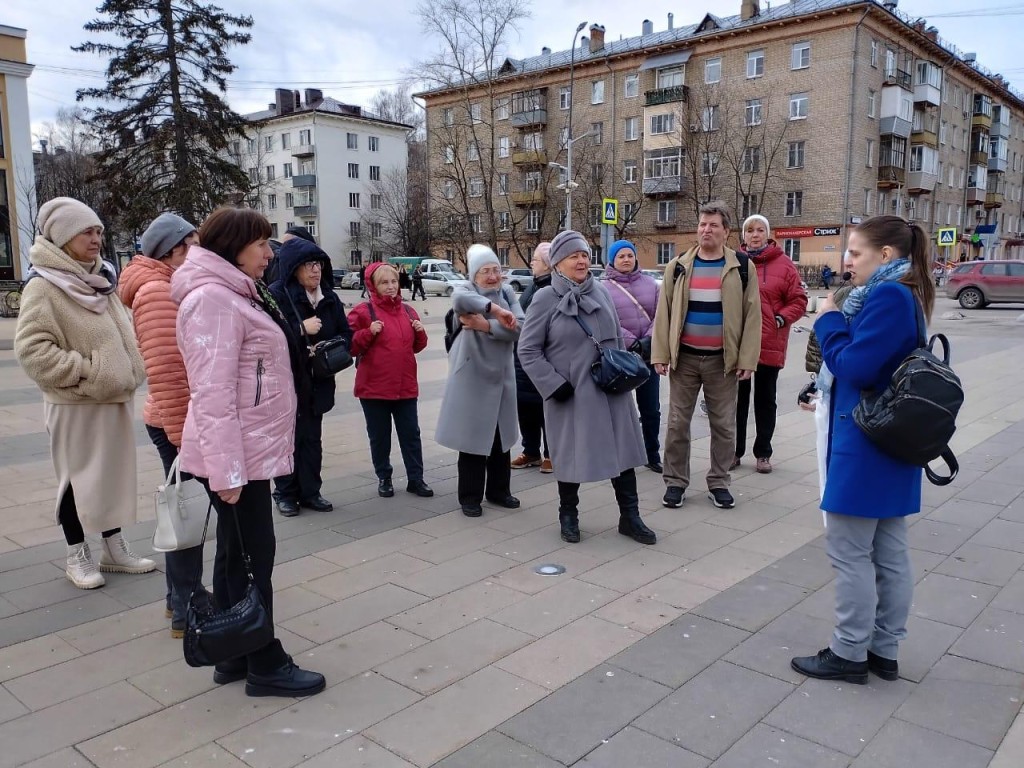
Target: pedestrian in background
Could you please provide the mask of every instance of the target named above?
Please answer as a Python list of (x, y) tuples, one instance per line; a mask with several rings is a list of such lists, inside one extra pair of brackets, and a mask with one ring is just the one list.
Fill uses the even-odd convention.
[(659, 296), (659, 286), (655, 280), (641, 271), (634, 244), (626, 239), (611, 243), (608, 254), (608, 266), (605, 272), (604, 279), (616, 311), (626, 347), (640, 355), (647, 362), (651, 376), (635, 392), (647, 457), (645, 467), (659, 474), (663, 472), (660, 444), (661, 414), (660, 409), (660, 379), (651, 364), (651, 340)]
[[(22, 295), (14, 343), (15, 354), (24, 371), (42, 391), (50, 451), (58, 481), (56, 515), (67, 542), (66, 577), (79, 589), (103, 587), (105, 580), (101, 572), (148, 573), (156, 568), (155, 561), (135, 555), (120, 531), (137, 520), (137, 478), (133, 407), (134, 392), (146, 377), (129, 313), (115, 294), (117, 277), (112, 266), (101, 258), (103, 225), (95, 212), (80, 201), (61, 196), (44, 203), (39, 210), (36, 237), (29, 254), (32, 267)], [(102, 547), (98, 569), (85, 538), (86, 533), (102, 533)]]
[[(306, 349), (323, 341), (341, 339), (350, 347), (352, 336), (342, 302), (333, 287), (333, 275), (329, 256), (312, 241), (296, 236), (283, 243), (278, 255), (279, 279), (268, 287), (286, 319), (293, 338)], [(322, 467), (323, 459), (322, 436), (323, 416), (335, 407), (336, 377), (319, 377), (313, 375), (308, 354), (306, 365), (300, 370), (301, 380), (296, 382), (296, 391), (300, 396), (296, 416), (294, 468), (292, 472), (275, 478), (274, 496), (280, 513), (287, 517), (295, 517), (304, 508), (322, 512), (332, 511), (334, 505), (322, 495)]]
[[(223, 550), (226, 594), (214, 583), (216, 604), (225, 607), (236, 605), (245, 595), (250, 574), (273, 621), (273, 570), (276, 550), (270, 482), (272, 478), (289, 474), (293, 469), (296, 409), (295, 373), (307, 364), (307, 352), (292, 340), (285, 317), (261, 279), (271, 256), (269, 221), (252, 209), (217, 208), (199, 229), (202, 246), (191, 246), (185, 262), (172, 276), (172, 299), (179, 304), (177, 335), (192, 395), (182, 435), (181, 469), (194, 475), (214, 496), (217, 519), (216, 539), (218, 552)], [(220, 685), (246, 678), (246, 695), (298, 697), (316, 694), (326, 687), (323, 675), (298, 668), (276, 638), (254, 653), (217, 665), (213, 680)], [(242, 541), (248, 558), (242, 558)]]
[[(141, 254), (135, 256), (122, 273), (117, 294), (132, 313), (139, 349), (143, 357), (148, 383), (148, 395), (142, 412), (146, 430), (161, 459), (164, 477), (168, 476), (179, 451), (190, 395), (185, 365), (177, 343), (176, 331), (177, 305), (171, 298), (171, 279), (175, 270), (183, 264), (189, 247), (199, 243), (196, 227), (176, 214), (164, 212), (151, 223), (141, 237)], [(186, 611), (197, 572), (202, 573), (203, 551), (196, 547), (165, 553), (167, 592), (164, 606), (171, 621), (171, 637), (180, 639), (184, 635)]]
[(411, 290), (412, 286), (412, 281), (405, 265), (404, 264), (400, 266), (399, 273), (399, 287), (400, 291), (399, 296), (402, 297), (401, 291), (406, 290)]
[(817, 385), (829, 393), (826, 479), (821, 507), (826, 517), (826, 549), (836, 575), (836, 625), (830, 645), (814, 656), (793, 658), (792, 668), (810, 677), (866, 684), (869, 671), (888, 681), (898, 679), (898, 645), (906, 636), (906, 623), (912, 601), (914, 583), (908, 549), (906, 517), (921, 510), (922, 469), (886, 455), (861, 430), (849, 415), (860, 402), (864, 391), (883, 391), (906, 356), (919, 346), (934, 306), (935, 288), (930, 272), (927, 234), (918, 226), (896, 216), (877, 216), (864, 221), (850, 233), (848, 247), (854, 288), (839, 311), (829, 296), (819, 306), (815, 328), (821, 347), (823, 366)]
[(417, 266), (412, 275), (412, 300), (415, 301), (417, 293), (421, 296), (422, 300), (426, 301), (426, 297), (423, 285), (423, 273), (422, 266)]
[(510, 491), (510, 450), (518, 438), (517, 425), (516, 385), (513, 352), (524, 314), (513, 291), (503, 286), (500, 261), (487, 245), (475, 244), (466, 253), (471, 287), (458, 289), (453, 296), (453, 308), (462, 325), (449, 354), (449, 370), (435, 435), (436, 442), (458, 452), (458, 496), (463, 513), (473, 518), (482, 515), (481, 502), (485, 499), (498, 506), (509, 509), (519, 508), (520, 502)]
[(579, 543), (579, 488), (581, 483), (611, 480), (620, 514), (617, 531), (643, 544), (656, 544), (656, 535), (640, 518), (635, 467), (644, 463), (646, 456), (642, 432), (632, 397), (608, 394), (596, 386), (590, 372), (597, 353), (583, 325), (603, 346), (626, 349), (621, 326), (608, 289), (590, 273), (591, 249), (582, 234), (568, 229), (552, 239), (549, 259), (556, 272), (550, 285), (538, 291), (528, 313), (519, 349), (523, 367), (544, 398), (545, 422), (550, 428), (554, 473), (558, 482), (560, 536), (567, 543)]
[(354, 392), (363, 410), (374, 470), (378, 480), (378, 494), (382, 497), (394, 497), (393, 468), (390, 460), (392, 423), (397, 434), (407, 477), (407, 491), (421, 497), (433, 497), (433, 490), (425, 483), (421, 436), (418, 420), (418, 376), (416, 355), (427, 347), (428, 338), (417, 312), (403, 303), (399, 292), (397, 271), (389, 264), (373, 263), (366, 270), (370, 301), (352, 308), (348, 317), (353, 334), (352, 352), (359, 357)]
[(752, 215), (743, 223), (741, 251), (752, 261), (760, 294), (761, 318), (761, 351), (753, 377), (738, 382), (735, 456), (730, 469), (738, 468), (745, 453), (751, 394), (753, 389), (756, 436), (753, 446), (756, 473), (766, 474), (771, 472), (772, 440), (776, 426), (778, 377), (784, 366), (792, 326), (805, 315), (807, 304), (807, 296), (795, 265), (771, 237), (770, 224), (764, 216)]
[[(548, 442), (548, 437), (544, 422), (543, 399), (523, 368), (519, 357), (517, 344), (514, 358), (516, 378), (517, 413), (523, 448), (522, 454), (511, 461), (512, 469), (539, 467), (539, 472), (547, 474), (553, 471)], [(523, 312), (527, 313), (533, 298), (540, 289), (551, 284), (552, 272), (549, 253), (550, 242), (540, 242), (535, 249), (530, 264), (534, 279), (518, 299)]]

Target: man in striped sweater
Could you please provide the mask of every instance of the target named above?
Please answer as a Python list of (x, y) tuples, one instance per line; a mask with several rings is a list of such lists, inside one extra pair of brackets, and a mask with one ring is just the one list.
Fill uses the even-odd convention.
[(690, 480), (690, 427), (698, 395), (703, 387), (711, 430), (711, 466), (706, 478), (711, 500), (717, 508), (730, 509), (736, 504), (729, 490), (729, 470), (734, 454), (737, 381), (749, 379), (757, 366), (761, 341), (761, 310), (756, 275), (744, 258), (725, 246), (731, 225), (731, 213), (723, 202), (710, 202), (700, 209), (697, 246), (667, 264), (652, 338), (652, 362), (658, 374), (670, 377), (669, 421), (665, 444), (664, 477), (667, 488), (663, 502), (666, 507), (680, 507)]

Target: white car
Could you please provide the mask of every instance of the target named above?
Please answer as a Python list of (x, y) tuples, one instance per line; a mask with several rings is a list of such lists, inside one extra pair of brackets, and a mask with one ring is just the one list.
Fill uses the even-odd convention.
[(653, 278), (659, 285), (663, 282), (664, 274), (663, 270), (647, 269), (643, 269), (642, 273)]
[(422, 281), (423, 288), (425, 293), (441, 296), (451, 296), (455, 288), (470, 285), (469, 281), (463, 276), (457, 273), (440, 272), (424, 274)]

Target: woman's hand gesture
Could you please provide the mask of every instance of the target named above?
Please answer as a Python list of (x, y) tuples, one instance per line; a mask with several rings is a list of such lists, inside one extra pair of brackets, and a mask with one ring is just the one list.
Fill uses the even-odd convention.
[(515, 315), (509, 310), (494, 306), (492, 309), (491, 313), (498, 322), (504, 327), (509, 330), (514, 330), (517, 325), (517, 321)]
[(379, 320), (376, 320), (370, 323), (369, 329), (372, 335), (375, 336), (381, 333), (383, 329), (383, 322)]
[(313, 316), (303, 321), (303, 326), (307, 335), (313, 336), (319, 333), (322, 327), (322, 322), (319, 317)]
[(459, 321), (463, 327), (468, 330), (473, 330), (483, 332), (490, 332), (490, 327), (489, 322), (483, 316), (475, 314), (459, 315)]
[(411, 323), (413, 330), (417, 332), (424, 332), (424, 327), (422, 323), (419, 319), (414, 319)]

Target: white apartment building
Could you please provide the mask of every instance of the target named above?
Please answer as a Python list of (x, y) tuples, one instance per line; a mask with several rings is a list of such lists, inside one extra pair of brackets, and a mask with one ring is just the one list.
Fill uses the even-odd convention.
[(323, 96), (320, 90), (306, 89), (304, 104), (298, 91), (277, 88), (274, 102), (268, 110), (244, 116), (251, 126), (246, 139), (234, 142), (230, 152), (254, 184), (247, 203), (262, 210), (271, 223), (275, 239), (282, 236), (290, 226), (305, 226), (338, 267), (356, 266), (389, 256), (381, 238), (382, 225), (376, 220), (384, 213), (380, 182), (397, 173), (404, 181), (408, 156), (406, 137), (411, 127), (381, 119), (356, 107)]

